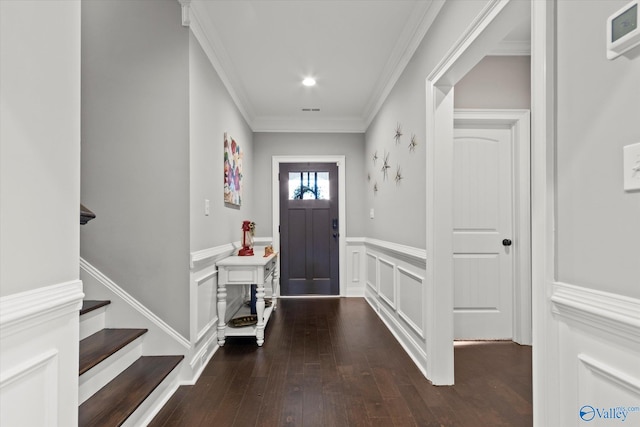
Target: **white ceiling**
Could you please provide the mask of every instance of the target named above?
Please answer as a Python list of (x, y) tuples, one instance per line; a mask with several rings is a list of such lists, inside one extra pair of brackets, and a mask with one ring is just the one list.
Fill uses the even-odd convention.
[[(411, 57), (443, 3), (430, 0), (196, 0), (191, 2), (180, 0), (190, 6), (191, 26), (253, 131), (310, 131), (363, 132)], [(308, 76), (315, 77), (318, 85), (309, 88), (302, 85), (302, 79)], [(302, 112), (303, 109), (321, 109), (317, 112)]]

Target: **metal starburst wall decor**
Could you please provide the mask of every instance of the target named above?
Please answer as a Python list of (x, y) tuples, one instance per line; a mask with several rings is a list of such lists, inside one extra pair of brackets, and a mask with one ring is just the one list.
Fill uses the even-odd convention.
[(409, 149), (411, 152), (415, 151), (416, 146), (418, 145), (416, 135), (414, 134), (412, 134), (411, 140), (409, 144)]
[(388, 176), (388, 169), (390, 169), (389, 158), (389, 153), (385, 153), (384, 158), (383, 165), (381, 169), (384, 179), (386, 180)]
[(397, 126), (396, 126), (394, 139), (396, 144), (399, 144), (402, 136), (402, 131), (400, 123), (397, 123)]
[(397, 168), (395, 178), (395, 182), (398, 183), (403, 179), (403, 177), (401, 171), (400, 165), (398, 165)]
[(376, 165), (378, 158), (378, 156), (377, 151), (375, 151), (372, 157), (373, 162), (374, 166)]

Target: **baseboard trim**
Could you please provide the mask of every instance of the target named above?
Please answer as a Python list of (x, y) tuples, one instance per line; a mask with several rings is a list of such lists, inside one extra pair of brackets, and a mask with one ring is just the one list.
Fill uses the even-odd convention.
[(90, 275), (108, 289), (119, 297), (126, 303), (141, 314), (180, 344), (186, 349), (191, 349), (191, 345), (189, 341), (169, 325), (134, 298), (101, 272), (81, 257), (80, 259), (80, 268)]
[[(410, 336), (408, 336), (401, 325), (397, 323), (391, 314), (383, 307), (375, 307), (369, 298), (365, 297), (365, 300), (373, 310), (375, 312), (407, 354), (412, 360), (416, 366), (426, 378), (427, 371), (426, 366), (426, 355), (422, 349), (417, 345)], [(400, 336), (401, 333), (405, 339)], [(385, 312), (384, 316), (381, 311)]]

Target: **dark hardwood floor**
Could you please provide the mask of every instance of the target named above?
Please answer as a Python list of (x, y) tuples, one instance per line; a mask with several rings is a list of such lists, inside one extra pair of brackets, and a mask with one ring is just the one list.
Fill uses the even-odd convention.
[(494, 342), (457, 345), (455, 351), (456, 385), (451, 387), (435, 387), (428, 382), (364, 299), (344, 298), (340, 299), (280, 299), (278, 308), (267, 327), (265, 345), (260, 349), (251, 338), (227, 338), (226, 345), (218, 350), (195, 385), (180, 387), (152, 422), (150, 426), (329, 426), (532, 426), (531, 348), (508, 342)]

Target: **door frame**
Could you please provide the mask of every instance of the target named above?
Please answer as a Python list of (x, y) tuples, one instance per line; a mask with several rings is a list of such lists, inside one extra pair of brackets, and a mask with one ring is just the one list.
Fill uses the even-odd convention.
[[(280, 253), (280, 234), (279, 230), (280, 214), (280, 205), (279, 182), (278, 176), (281, 163), (336, 163), (338, 170), (338, 201), (339, 239), (338, 243), (339, 251), (339, 296), (342, 297), (346, 296), (346, 273), (345, 269), (346, 263), (346, 166), (344, 155), (300, 155), (290, 156), (285, 155), (281, 156), (272, 156), (272, 243), (275, 251)], [(314, 295), (307, 298), (325, 298), (328, 296), (318, 296)]]
[(453, 277), (452, 198), (452, 180), (451, 164), (453, 156), (454, 86), (504, 38), (529, 12), (532, 3), (516, 0), (490, 0), (471, 24), (425, 79), (426, 127), (426, 205), (426, 248), (427, 256), (426, 289), (423, 302), (426, 309), (424, 323), (426, 335), (427, 377), (435, 385), (454, 385)]
[(513, 184), (512, 188), (513, 228), (513, 239), (516, 250), (513, 259), (513, 277), (514, 281), (512, 321), (513, 341), (523, 345), (531, 345), (532, 337), (531, 309), (532, 305), (531, 292), (531, 204), (530, 183), (531, 179), (530, 138), (530, 111), (518, 109), (503, 110), (495, 109), (454, 109), (454, 130), (456, 126), (485, 128), (504, 127), (511, 129)]

